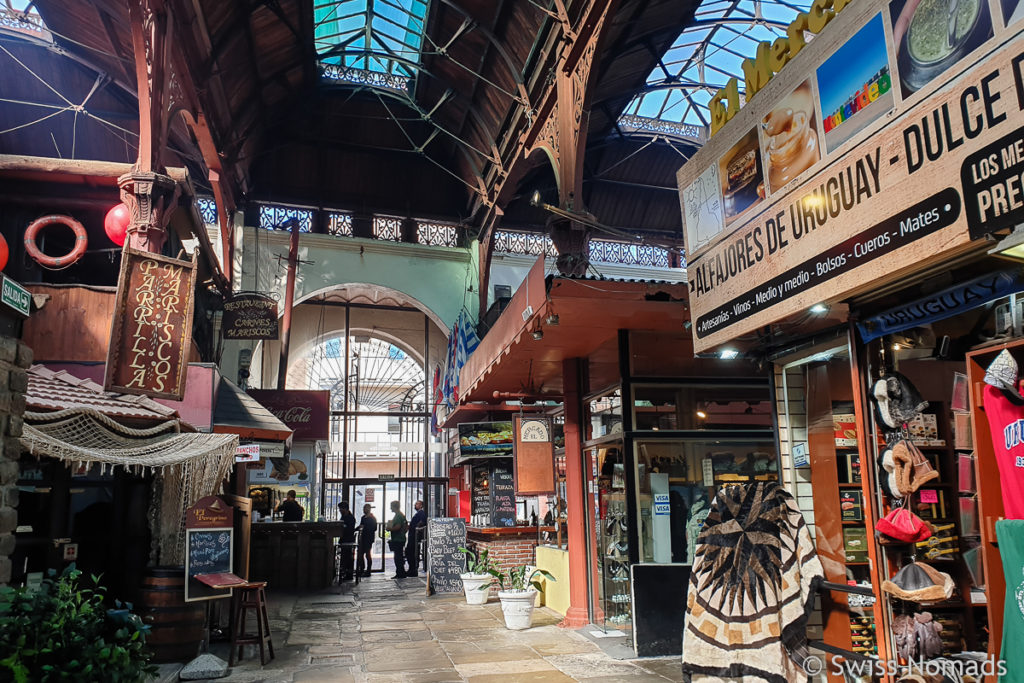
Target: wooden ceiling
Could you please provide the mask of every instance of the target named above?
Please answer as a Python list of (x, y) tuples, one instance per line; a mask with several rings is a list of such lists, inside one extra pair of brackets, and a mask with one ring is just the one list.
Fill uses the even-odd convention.
[[(460, 220), (476, 228), (514, 162), (518, 143), (531, 125), (544, 92), (549, 89), (564, 36), (552, 12), (526, 0), (430, 0), (423, 57), (407, 93), (323, 78), (313, 46), (313, 0), (162, 0), (177, 18), (175, 44), (182, 52), (223, 167), (241, 202), (253, 198), (363, 211)], [(619, 0), (595, 57), (589, 132), (587, 207), (603, 222), (639, 230), (680, 231), (678, 201), (671, 191), (675, 169), (684, 162), (678, 149), (621, 136), (614, 122), (683, 26), (692, 20), (697, 0)], [(135, 86), (127, 8), (123, 0), (37, 0), (37, 9), (62, 49), (132, 90)], [(499, 205), (528, 192), (550, 172), (542, 168), (506, 188)], [(197, 144), (182, 127), (175, 139), (198, 169), (204, 166)], [(564, 0), (571, 19), (578, 20), (588, 4), (587, 0)], [(525, 227), (543, 228), (543, 221), (525, 211), (519, 218)], [(630, 201), (652, 208), (644, 213), (629, 209)]]

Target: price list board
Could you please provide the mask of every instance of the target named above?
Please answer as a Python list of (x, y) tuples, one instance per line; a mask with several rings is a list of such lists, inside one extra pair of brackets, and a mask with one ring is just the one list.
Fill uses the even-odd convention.
[(460, 576), (465, 570), (465, 555), (458, 550), (462, 547), (466, 547), (466, 524), (464, 518), (433, 518), (428, 520), (428, 571), (428, 592), (437, 593), (461, 593), (463, 588)]

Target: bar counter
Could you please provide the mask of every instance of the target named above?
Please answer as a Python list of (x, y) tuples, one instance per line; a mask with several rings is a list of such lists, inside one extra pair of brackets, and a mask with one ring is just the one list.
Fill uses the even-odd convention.
[(267, 581), (269, 590), (316, 590), (326, 588), (333, 583), (335, 572), (335, 544), (342, 534), (343, 526), (342, 522), (260, 522), (251, 524), (250, 581)]

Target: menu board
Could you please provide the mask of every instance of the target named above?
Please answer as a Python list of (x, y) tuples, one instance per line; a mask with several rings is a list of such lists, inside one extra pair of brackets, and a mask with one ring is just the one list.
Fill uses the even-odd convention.
[(186, 573), (185, 602), (231, 597), (231, 590), (215, 590), (197, 580), (196, 575), (227, 573), (232, 572), (233, 530), (230, 526), (220, 528), (186, 529)]
[(494, 527), (513, 527), (516, 523), (516, 509), (513, 472), (510, 468), (494, 467), (491, 485), (493, 506), (492, 523)]
[(473, 467), (472, 510), (472, 514), (475, 519), (474, 524), (481, 526), (489, 526), (492, 510), (490, 490), (490, 467)]
[(427, 531), (428, 543), (427, 577), (428, 583), (428, 592), (439, 593), (460, 593), (463, 589), (460, 576), (465, 570), (465, 555), (458, 550), (462, 547), (466, 547), (466, 521), (459, 517), (429, 518)]

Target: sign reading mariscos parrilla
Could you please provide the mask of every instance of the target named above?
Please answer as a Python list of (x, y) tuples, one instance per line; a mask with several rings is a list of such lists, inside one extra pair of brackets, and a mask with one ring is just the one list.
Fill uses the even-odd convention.
[(196, 268), (195, 256), (191, 263), (125, 247), (123, 254), (108, 351), (104, 386), (105, 390), (179, 400), (183, 397), (191, 339)]
[(1018, 26), (1003, 29), (984, 3), (974, 4), (985, 12), (964, 35), (975, 42), (929, 84), (904, 61), (891, 62), (886, 45), (901, 55), (913, 39), (919, 8), (941, 5), (945, 0), (909, 3), (893, 0), (889, 12), (878, 13), (877, 3), (854, 3), (745, 107), (677, 174), (687, 242), (687, 265), (696, 352), (705, 351), (822, 302), (855, 296), (968, 248), (972, 238), (1024, 221), (1024, 39)]
[(265, 294), (257, 293), (238, 293), (225, 300), (223, 305), (224, 311), (222, 322), (224, 338), (232, 340), (277, 340), (279, 333), (277, 302)]

